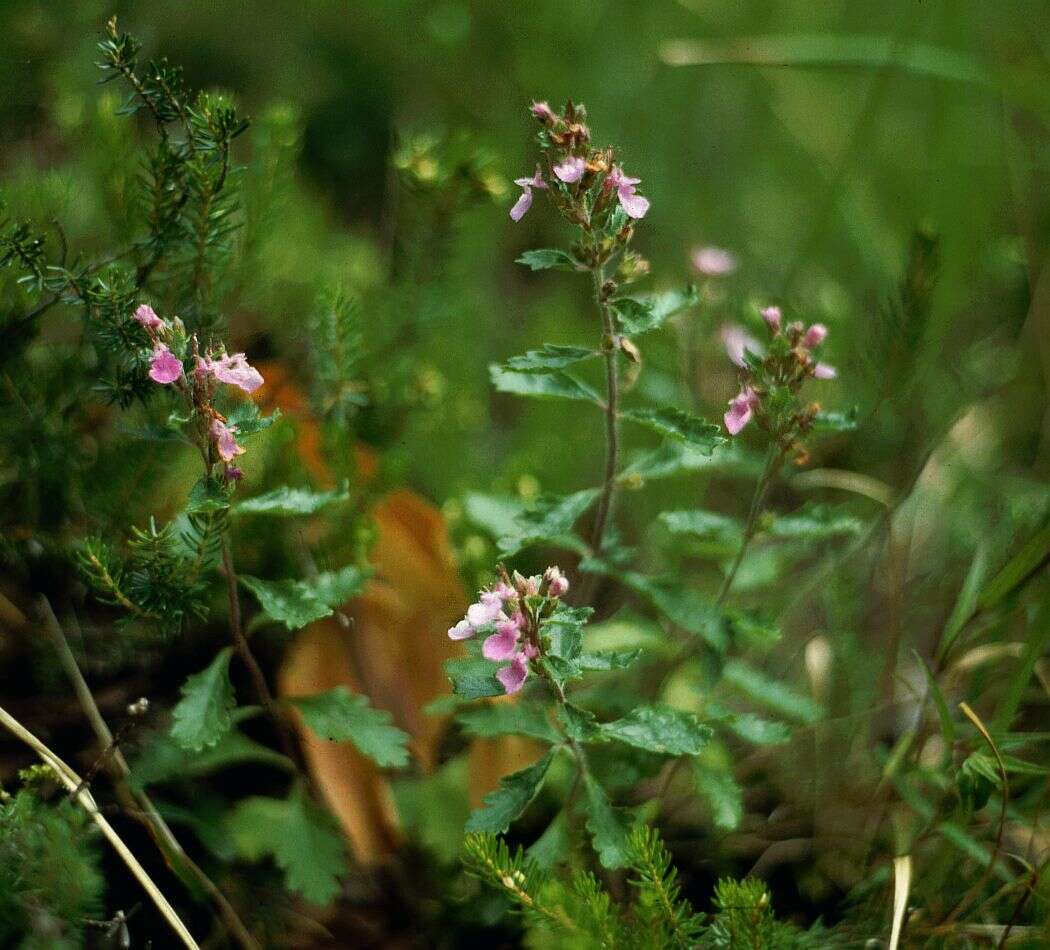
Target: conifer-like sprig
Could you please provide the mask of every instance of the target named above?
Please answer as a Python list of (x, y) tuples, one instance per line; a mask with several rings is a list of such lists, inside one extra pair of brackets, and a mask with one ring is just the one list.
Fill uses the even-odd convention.
[(659, 936), (661, 946), (686, 949), (695, 946), (702, 928), (703, 919), (681, 895), (677, 869), (673, 866), (672, 857), (655, 829), (643, 825), (635, 829), (628, 838), (629, 865), (636, 875), (630, 882), (639, 890), (635, 914), (639, 931)]

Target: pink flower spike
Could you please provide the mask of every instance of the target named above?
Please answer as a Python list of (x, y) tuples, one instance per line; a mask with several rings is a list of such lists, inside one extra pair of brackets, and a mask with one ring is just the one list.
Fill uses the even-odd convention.
[(711, 277), (721, 277), (731, 275), (737, 268), (737, 262), (735, 256), (730, 252), (721, 248), (712, 246), (705, 246), (695, 250), (692, 257), (692, 262), (695, 269), (703, 275)]
[(635, 186), (642, 180), (624, 175), (619, 166), (614, 166), (607, 176), (603, 185), (606, 189), (615, 188), (617, 192), (619, 203), (628, 216), (634, 219), (642, 219), (649, 209), (650, 203), (648, 199), (636, 194)]
[(838, 374), (836, 369), (831, 365), (823, 363), (818, 363), (814, 366), (813, 373), (815, 378), (822, 380), (829, 380), (837, 378)]
[(517, 693), (522, 687), (528, 675), (529, 669), (529, 657), (523, 652), (519, 652), (513, 658), (510, 665), (497, 671), (496, 676), (504, 688), (506, 693), (510, 695)]
[(776, 334), (780, 331), (782, 316), (781, 309), (776, 306), (769, 306), (761, 310), (761, 315), (772, 333)]
[(226, 463), (232, 462), (234, 458), (244, 453), (245, 449), (236, 442), (237, 427), (227, 425), (219, 419), (213, 419), (210, 431), (220, 458)]
[(750, 422), (753, 412), (759, 401), (756, 392), (747, 386), (744, 390), (730, 401), (728, 410), (724, 415), (725, 426), (730, 435), (736, 435)]
[(563, 182), (569, 184), (578, 182), (583, 176), (586, 169), (586, 163), (583, 158), (575, 156), (570, 156), (560, 164), (553, 166), (552, 170), (555, 176)]
[(820, 345), (825, 339), (828, 333), (827, 326), (817, 323), (809, 327), (804, 336), (802, 342), (804, 346), (810, 349)]
[(498, 624), (496, 633), (488, 637), (483, 643), (482, 654), (487, 659), (495, 661), (509, 660), (514, 656), (520, 636), (520, 630), (518, 625), (512, 621), (505, 621)]
[(552, 124), (556, 121), (557, 117), (546, 101), (539, 102), (535, 101), (531, 104), (530, 111), (533, 116), (545, 124)]
[(454, 626), (448, 630), (448, 634), (449, 638), (455, 641), (463, 640), (472, 638), (476, 632), (473, 626), (466, 619), (462, 619)]
[(149, 305), (141, 304), (136, 310), (133, 316), (136, 321), (146, 328), (155, 330), (164, 326), (164, 322)]
[(165, 385), (173, 383), (181, 377), (183, 370), (182, 363), (170, 350), (166, 345), (158, 343), (154, 348), (151, 360), (151, 367), (148, 375), (155, 382)]
[(222, 382), (239, 387), (247, 393), (252, 393), (263, 384), (263, 378), (257, 370), (249, 365), (244, 353), (238, 353), (231, 356), (225, 355), (219, 359), (206, 362), (207, 370)]
[(765, 348), (739, 325), (733, 324), (723, 324), (720, 333), (721, 340), (729, 358), (736, 366), (746, 367), (745, 351), (749, 351), (756, 355), (762, 356)]

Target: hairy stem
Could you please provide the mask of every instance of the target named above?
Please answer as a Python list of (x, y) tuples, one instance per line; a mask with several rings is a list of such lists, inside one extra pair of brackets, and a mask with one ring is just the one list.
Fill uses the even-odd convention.
[(130, 769), (81, 672), (60, 624), (47, 598), (41, 595), (38, 605), (43, 624), (55, 647), (61, 664), (72, 685), (80, 705), (94, 732), (100, 748), (100, 754), (108, 758), (118, 797), (125, 812), (139, 819), (147, 828), (165, 859), (180, 878), (187, 882), (190, 877), (206, 892), (214, 903), (228, 932), (244, 950), (258, 950), (259, 946), (228, 900), (215, 883), (185, 851), (143, 787), (135, 790), (129, 782)]
[(606, 458), (603, 482), (591, 538), (591, 548), (594, 555), (599, 555), (610, 518), (613, 505), (619, 456), (619, 439), (618, 424), (619, 402), (618, 353), (616, 343), (616, 329), (612, 312), (604, 297), (604, 264), (596, 264), (592, 270), (595, 301), (601, 315), (603, 327), (603, 345), (606, 373), (606, 399), (605, 403), (606, 435)]

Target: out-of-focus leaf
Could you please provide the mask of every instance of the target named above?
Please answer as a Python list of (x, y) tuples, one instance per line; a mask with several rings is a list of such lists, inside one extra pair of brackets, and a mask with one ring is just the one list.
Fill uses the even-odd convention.
[(331, 741), (350, 741), (363, 753), (383, 767), (402, 767), (408, 764), (407, 734), (391, 724), (393, 718), (389, 712), (373, 708), (365, 696), (351, 694), (345, 686), (337, 686), (324, 692), (309, 696), (298, 696), (287, 700), (301, 712), (305, 724), (316, 734)]
[(642, 653), (641, 648), (631, 650), (609, 651), (601, 651), (590, 653), (581, 653), (576, 661), (582, 670), (593, 671), (607, 671), (625, 669), (631, 665)]
[(1007, 731), (1010, 727), (1014, 717), (1021, 706), (1025, 690), (1034, 672), (1037, 663), (1050, 644), (1050, 600), (1045, 600), (1032, 619), (1024, 645), (1024, 649), (1015, 669), (1011, 674), (1006, 689), (999, 702), (992, 721), (992, 731), (997, 734)]
[(199, 752), (185, 750), (167, 736), (156, 734), (144, 743), (141, 751), (131, 764), (132, 782), (136, 787), (144, 787), (169, 781), (198, 777), (224, 768), (246, 763), (262, 764), (293, 772), (295, 766), (284, 756), (249, 738), (236, 729), (222, 736), (214, 745)]
[(743, 526), (737, 519), (718, 513), (699, 510), (663, 511), (658, 517), (673, 534), (686, 534), (731, 545), (739, 544), (743, 534)]
[(463, 504), (466, 517), (474, 526), (484, 529), (494, 538), (511, 535), (518, 531), (517, 518), (525, 510), (525, 505), (520, 499), (508, 496), (499, 496), (476, 492), (470, 492), (463, 496)]
[(458, 712), (456, 719), (468, 734), (486, 738), (504, 735), (524, 735), (552, 744), (563, 740), (551, 724), (541, 704), (528, 701), (518, 701), (476, 705)]
[(842, 536), (855, 536), (860, 534), (866, 526), (859, 518), (842, 512), (831, 506), (815, 505), (806, 505), (799, 512), (770, 519), (769, 523), (761, 523), (761, 529), (774, 538), (781, 540), (817, 541)]
[(571, 841), (568, 822), (565, 811), (560, 811), (536, 841), (526, 849), (528, 856), (537, 867), (548, 871), (557, 864), (568, 860), (571, 854)]
[(630, 409), (621, 412), (621, 417), (642, 425), (670, 438), (685, 442), (709, 454), (727, 441), (721, 434), (720, 428), (695, 415), (673, 406)]
[(1050, 556), (1050, 524), (1033, 536), (1021, 549), (983, 589), (977, 600), (977, 607), (986, 610), (995, 607)]
[(853, 431), (857, 426), (857, 413), (855, 407), (847, 411), (819, 411), (813, 419), (813, 431), (838, 432)]
[(231, 713), (237, 702), (229, 675), (232, 647), (224, 647), (203, 671), (189, 676), (181, 688), (182, 697), (173, 710), (172, 738), (183, 748), (193, 751), (199, 751), (208, 746), (214, 746), (232, 727), (233, 722)]
[(585, 806), (587, 814), (586, 826), (592, 837), (593, 845), (602, 865), (607, 868), (616, 868), (624, 866), (629, 860), (628, 838), (631, 822), (628, 816), (612, 806), (604, 788), (588, 773), (585, 777)]
[(372, 573), (370, 569), (363, 569), (354, 565), (347, 565), (339, 569), (321, 572), (304, 583), (318, 600), (334, 609), (360, 594)]
[(595, 350), (582, 347), (544, 343), (541, 349), (528, 351), (525, 355), (508, 358), (506, 365), (510, 370), (524, 372), (551, 370), (561, 369), (579, 362), (598, 357), (600, 353)]
[(217, 478), (208, 477), (199, 479), (191, 490), (185, 510), (186, 514), (207, 514), (225, 510), (230, 507), (230, 492)]
[(534, 271), (549, 269), (554, 269), (566, 271), (572, 271), (584, 269), (582, 265), (566, 252), (559, 249), (535, 249), (524, 252), (515, 262), (522, 264)]
[(471, 832), (505, 833), (513, 821), (519, 817), (538, 792), (553, 759), (554, 751), (550, 750), (540, 759), (531, 766), (502, 778), (497, 789), (485, 796), (482, 808), (473, 812), (467, 822), (465, 830)]
[(751, 713), (740, 713), (709, 703), (704, 710), (705, 716), (718, 723), (743, 740), (758, 745), (774, 745), (787, 743), (791, 740), (792, 731), (789, 725), (780, 721), (768, 720)]
[(724, 446), (717, 453), (711, 453), (684, 442), (671, 439), (665, 442), (659, 447), (636, 456), (624, 469), (620, 477), (621, 482), (630, 485), (642, 481), (666, 478), (702, 470), (725, 472), (729, 476), (742, 479), (757, 479), (765, 463), (758, 453), (750, 452), (737, 444)]
[(520, 396), (540, 398), (555, 398), (591, 402), (599, 406), (602, 401), (597, 392), (589, 386), (564, 372), (519, 372), (507, 369), (497, 364), (491, 364), (489, 368), (491, 382), (497, 391)]
[(988, 569), (988, 547), (981, 543), (977, 548), (966, 577), (952, 611), (945, 625), (937, 651), (938, 657), (943, 659), (977, 608), (982, 585)]
[(626, 717), (601, 725), (601, 732), (605, 737), (648, 751), (671, 756), (697, 755), (705, 746), (712, 734), (711, 728), (700, 722), (696, 715), (669, 707), (648, 705), (635, 708)]
[(237, 427), (239, 437), (246, 437), (268, 428), (281, 418), (280, 410), (275, 409), (270, 416), (263, 416), (257, 404), (248, 399), (237, 404), (227, 415), (227, 420), (229, 424)]
[(282, 517), (313, 514), (331, 504), (347, 500), (349, 496), (348, 483), (344, 483), (341, 488), (329, 491), (315, 491), (308, 489), (282, 486), (260, 495), (240, 501), (233, 509), (238, 513), (251, 513)]
[(716, 828), (726, 831), (734, 831), (739, 825), (744, 815), (743, 798), (743, 791), (728, 768), (716, 768), (699, 759), (692, 762), (695, 792), (708, 803), (711, 809), (713, 822)]
[(586, 489), (566, 496), (542, 496), (516, 518), (515, 531), (497, 541), (501, 557), (510, 557), (533, 544), (552, 543), (577, 547), (579, 542), (570, 535), (576, 522), (594, 502), (600, 493), (598, 489)]
[(502, 685), (495, 677), (498, 665), (482, 658), (468, 657), (449, 660), (445, 664), (445, 671), (452, 684), (454, 693), (466, 699), (476, 699), (504, 695), (505, 691)]
[(797, 692), (742, 661), (738, 659), (728, 660), (723, 669), (723, 680), (755, 702), (788, 717), (809, 724), (817, 721), (823, 713), (820, 706), (810, 698)]
[(309, 903), (326, 906), (341, 890), (340, 880), (347, 870), (345, 846), (337, 823), (329, 814), (312, 803), (297, 783), (288, 798), (284, 800), (259, 796), (250, 797), (239, 801), (229, 819), (229, 827), (239, 853), (248, 860), (256, 860), (269, 854), (284, 873), (286, 887), (301, 894)]

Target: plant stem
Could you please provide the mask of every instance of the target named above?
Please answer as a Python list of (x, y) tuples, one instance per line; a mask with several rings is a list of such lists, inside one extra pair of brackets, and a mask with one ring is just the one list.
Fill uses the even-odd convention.
[(769, 447), (764, 468), (753, 495), (741, 542), (730, 568), (724, 579), (715, 601), (716, 606), (720, 606), (725, 602), (757, 527), (757, 519), (770, 484), (783, 459), (784, 451), (778, 444), (774, 443)]
[(70, 681), (82, 709), (94, 732), (103, 756), (108, 756), (117, 794), (126, 813), (137, 816), (146, 826), (165, 859), (183, 880), (191, 876), (208, 894), (215, 904), (227, 930), (244, 950), (258, 950), (259, 946), (228, 900), (215, 883), (185, 851), (145, 790), (133, 788), (129, 782), (130, 769), (107, 724), (80, 670), (67, 639), (47, 598), (41, 595), (38, 605), (44, 626), (56, 649), (60, 662)]
[(99, 810), (90, 792), (83, 784), (80, 777), (60, 758), (40, 740), (0, 706), (0, 724), (24, 743), (34, 750), (40, 759), (51, 768), (57, 778), (74, 796), (102, 832), (150, 897), (162, 915), (185, 946), (191, 950), (200, 950), (199, 946), (174, 909), (133, 854)]
[(619, 408), (618, 350), (616, 343), (616, 329), (612, 312), (604, 298), (604, 264), (595, 264), (592, 270), (595, 301), (601, 315), (603, 327), (603, 344), (606, 372), (606, 399), (605, 403), (606, 431), (606, 459), (603, 483), (591, 539), (591, 551), (596, 556), (600, 555), (602, 545), (611, 514), (615, 490), (619, 451), (618, 414)]

